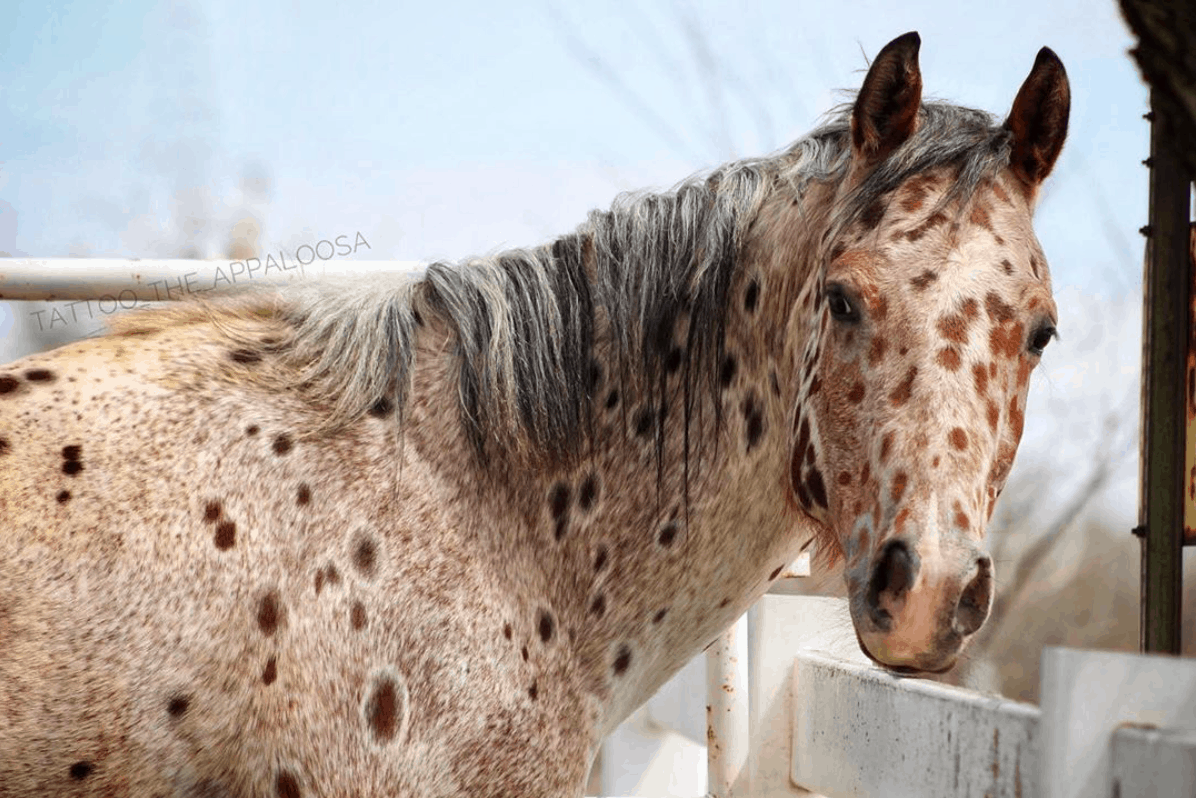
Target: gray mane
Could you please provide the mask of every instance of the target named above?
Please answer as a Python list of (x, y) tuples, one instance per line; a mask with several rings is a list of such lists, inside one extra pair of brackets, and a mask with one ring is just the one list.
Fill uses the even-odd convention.
[[(335, 290), (319, 283), (289, 289), (282, 306), (295, 331), (290, 357), (301, 369), (301, 389), (333, 409), (329, 425), (347, 422), (370, 410), (393, 413), (401, 424), (405, 414), (421, 312), (437, 314), (455, 336), (461, 422), (482, 459), (528, 443), (547, 456), (568, 461), (578, 456), (589, 433), (595, 388), (603, 376), (593, 357), (597, 318), (604, 318), (614, 344), (608, 377), (625, 391), (631, 387), (664, 417), (663, 388), (675, 321), (687, 314), (689, 321), (681, 368), (688, 453), (689, 417), (699, 390), (716, 392), (730, 289), (746, 232), (765, 200), (779, 190), (800, 198), (812, 181), (841, 181), (850, 161), (850, 107), (841, 107), (819, 128), (778, 155), (731, 163), (685, 181), (666, 194), (622, 194), (608, 211), (594, 211), (577, 230), (548, 244), (455, 263), (433, 263), (423, 276)], [(868, 206), (914, 175), (948, 163), (960, 168), (955, 195), (967, 195), (1009, 162), (1009, 134), (986, 113), (941, 103), (925, 103), (916, 133), (832, 212), (832, 224), (821, 240), (827, 245)], [(659, 450), (663, 424), (656, 424)]]

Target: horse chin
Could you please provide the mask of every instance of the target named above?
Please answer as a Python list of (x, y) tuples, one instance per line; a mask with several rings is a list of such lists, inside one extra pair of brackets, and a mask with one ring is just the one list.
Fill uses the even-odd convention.
[(852, 625), (861, 652), (873, 663), (884, 670), (903, 676), (939, 675), (950, 671), (956, 664), (958, 660), (958, 655), (952, 656), (945, 665), (937, 667), (919, 667), (908, 665), (896, 665), (885, 662), (879, 659), (871, 653), (858, 631)]

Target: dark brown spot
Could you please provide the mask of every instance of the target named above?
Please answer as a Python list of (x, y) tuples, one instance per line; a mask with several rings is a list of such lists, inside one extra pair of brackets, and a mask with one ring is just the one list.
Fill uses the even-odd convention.
[(743, 408), (746, 427), (746, 437), (747, 447), (749, 451), (759, 443), (763, 433), (763, 413), (754, 395), (748, 397)]
[(932, 467), (937, 468), (940, 463), (941, 456), (935, 455), (932, 461)]
[(774, 571), (769, 574), (768, 580), (772, 581), (778, 578), (784, 567), (783, 565), (777, 567)]
[(222, 511), (222, 506), (220, 501), (213, 500), (206, 502), (204, 510), (204, 521), (208, 523), (215, 523), (221, 517)]
[(272, 446), (274, 453), (281, 456), (290, 452), (293, 447), (293, 443), (289, 435), (283, 433), (275, 436)]
[(595, 360), (591, 360), (587, 374), (587, 383), (591, 397), (601, 384), (603, 376), (603, 369), (601, 364)]
[(503, 627), (503, 634), (506, 640), (511, 640), (513, 635), (513, 631), (510, 623), (505, 623)]
[(604, 595), (600, 593), (595, 596), (591, 603), (589, 610), (591, 614), (600, 619), (604, 616), (606, 609), (606, 601)]
[(893, 391), (890, 396), (890, 400), (894, 406), (900, 406), (906, 403), (911, 397), (913, 384), (918, 372), (917, 366), (911, 366), (907, 372), (906, 376)]
[(861, 216), (861, 223), (864, 230), (871, 230), (877, 227), (885, 215), (886, 207), (882, 199), (878, 198), (867, 206)]
[(18, 389), (19, 383), (17, 379), (7, 375), (5, 376), (0, 376), (0, 395), (10, 393)]
[(82, 761), (74, 763), (70, 766), (69, 771), (70, 778), (74, 780), (82, 780), (87, 778), (94, 770), (94, 766), (91, 762)]
[(973, 373), (975, 384), (977, 394), (982, 396), (986, 394), (987, 390), (988, 376), (988, 372), (984, 364), (974, 364), (973, 369)]
[(75, 476), (84, 469), (82, 463), (74, 460), (68, 460), (63, 463), (62, 467), (62, 471), (69, 476)]
[(277, 594), (271, 590), (260, 599), (257, 614), (257, 622), (262, 633), (268, 636), (273, 636), (279, 625), (282, 611)]
[(605, 569), (608, 562), (608, 549), (604, 546), (599, 546), (596, 552), (594, 562), (594, 572), (598, 573)]
[(353, 603), (350, 612), (350, 617), (351, 625), (354, 630), (361, 630), (366, 624), (366, 612), (364, 606), (359, 600)]
[(721, 386), (725, 389), (731, 385), (737, 370), (737, 364), (733, 355), (727, 354), (724, 358), (720, 367), (719, 381)]
[(538, 683), (534, 682), (528, 687), (528, 694), (530, 699), (534, 701), (538, 699)]
[(962, 361), (959, 350), (954, 347), (946, 347), (941, 349), (936, 357), (936, 361), (945, 369), (949, 371), (955, 371), (959, 369)]
[(856, 382), (849, 391), (847, 395), (848, 401), (854, 404), (860, 403), (864, 398), (866, 393), (864, 384), (861, 382)]
[(303, 506), (309, 504), (311, 499), (311, 491), (309, 486), (305, 483), (301, 483), (298, 487), (296, 501), (298, 505)]
[(655, 415), (654, 411), (648, 407), (643, 407), (635, 414), (634, 425), (635, 434), (640, 437), (645, 437), (651, 432)]
[(818, 469), (811, 469), (808, 477), (806, 481), (807, 488), (810, 496), (817, 505), (825, 509), (828, 507), (826, 492), (823, 477)]
[(881, 463), (885, 463), (891, 450), (893, 437), (893, 433), (887, 433), (882, 437), (879, 458)]
[(655, 624), (661, 623), (666, 616), (668, 612), (668, 608), (662, 608), (654, 614), (652, 622)]
[(399, 712), (399, 694), (394, 680), (388, 677), (382, 677), (375, 685), (365, 709), (367, 722), (376, 741), (384, 743), (393, 739), (398, 730)]
[(967, 321), (971, 321), (975, 320), (979, 312), (979, 305), (976, 299), (969, 297), (962, 302), (960, 308), (962, 315)]
[(778, 397), (781, 395), (781, 391), (778, 376), (775, 370), (770, 370), (770, 383), (773, 394)]
[(216, 548), (223, 551), (231, 548), (235, 545), (236, 537), (236, 523), (230, 520), (224, 520), (217, 525), (213, 539)]
[(384, 418), (392, 415), (394, 407), (390, 398), (386, 397), (381, 397), (373, 403), (367, 412), (371, 416), (377, 418)]
[(1002, 268), (1005, 274), (1011, 276), (1014, 270), (1013, 266), (1008, 259), (1002, 259), (1001, 264)]
[(619, 402), (619, 393), (617, 389), (610, 391), (605, 402), (605, 407), (608, 411), (616, 408)]
[(247, 427), (245, 433), (247, 436), (252, 437), (258, 434), (260, 430), (258, 425), (254, 424)]
[(726, 607), (730, 605), (730, 598), (724, 597), (718, 605), (720, 609)]
[(954, 518), (954, 522), (957, 527), (962, 530), (967, 530), (970, 526), (970, 521), (967, 515), (958, 506)]
[(1008, 304), (994, 291), (986, 293), (985, 302), (986, 311), (990, 320), (1000, 323), (1009, 321), (1013, 319), (1015, 315), (1013, 307)]
[(522, 659), (526, 662), (529, 658), (529, 652), (527, 647), (523, 646), (521, 649), (521, 653)]
[(59, 491), (56, 495), (56, 501), (61, 504), (68, 502), (71, 498), (71, 494), (69, 490), (64, 489)]
[(62, 452), (62, 456), (64, 460), (69, 462), (74, 461), (79, 461), (81, 457), (81, 445), (68, 445), (63, 447)]
[(377, 544), (370, 536), (363, 536), (358, 541), (353, 556), (353, 563), (358, 572), (367, 577), (374, 577), (377, 563)]
[(671, 374), (677, 372), (681, 365), (683, 357), (683, 351), (678, 347), (674, 347), (670, 351), (665, 360), (665, 367), (667, 372)]
[(538, 630), (540, 638), (544, 643), (549, 643), (553, 638), (555, 634), (555, 623), (552, 615), (548, 610), (542, 609), (539, 611), (538, 624)]
[(30, 369), (25, 374), (26, 379), (31, 382), (53, 382), (56, 376), (50, 371), (46, 369)]
[(940, 318), (937, 324), (937, 327), (941, 335), (948, 340), (960, 344), (966, 344), (968, 341), (968, 322), (966, 318), (960, 315), (948, 315)]
[(189, 697), (182, 695), (175, 695), (168, 700), (167, 709), (168, 714), (173, 717), (180, 717), (186, 713), (189, 707), (190, 701)]
[(968, 440), (966, 431), (959, 427), (954, 427), (949, 433), (948, 438), (951, 445), (956, 449), (961, 451), (967, 448)]
[(558, 482), (552, 488), (549, 499), (551, 513), (553, 518), (559, 521), (566, 517), (569, 508), (570, 492), (568, 485), (562, 482)]
[(757, 306), (759, 297), (759, 285), (757, 280), (754, 279), (749, 282), (745, 291), (744, 300), (744, 308), (749, 313), (754, 312)]
[(996, 403), (989, 399), (987, 405), (987, 418), (991, 430), (995, 433), (998, 427), (999, 419), (999, 409)]
[(938, 273), (928, 269), (910, 280), (912, 286), (918, 290), (923, 290), (938, 278)]
[(592, 510), (596, 501), (598, 494), (598, 486), (596, 475), (590, 474), (583, 482), (580, 488), (578, 496), (578, 505), (580, 509), (586, 512)]
[(621, 644), (619, 648), (614, 662), (613, 669), (615, 676), (622, 676), (628, 669), (630, 665), (632, 656), (630, 648), (627, 644)]
[(891, 491), (891, 500), (893, 504), (900, 503), (907, 485), (908, 476), (904, 471), (900, 471), (894, 476)]
[(236, 349), (229, 353), (230, 360), (240, 364), (254, 364), (261, 361), (261, 354), (248, 349)]
[(10, 450), (11, 446), (7, 438), (0, 436), (0, 455), (7, 454)]
[(666, 548), (671, 547), (675, 541), (678, 530), (678, 525), (674, 522), (669, 522), (659, 530), (657, 538), (659, 544)]
[(276, 778), (275, 787), (276, 795), (280, 798), (301, 798), (302, 794), (297, 778), (288, 771), (280, 771)]
[(838, 484), (842, 486), (846, 486), (851, 484), (852, 478), (851, 473), (847, 471), (843, 471), (838, 474), (837, 479)]
[(277, 678), (277, 660), (275, 656), (270, 656), (263, 669), (261, 677), (262, 682), (268, 686), (274, 683)]
[(868, 357), (868, 362), (870, 366), (875, 366), (883, 359), (886, 348), (886, 344), (883, 338), (875, 335), (872, 340), (869, 350)]
[(948, 218), (940, 212), (936, 212), (915, 228), (911, 229), (905, 234), (907, 239), (912, 242), (918, 240), (933, 228), (946, 222)]

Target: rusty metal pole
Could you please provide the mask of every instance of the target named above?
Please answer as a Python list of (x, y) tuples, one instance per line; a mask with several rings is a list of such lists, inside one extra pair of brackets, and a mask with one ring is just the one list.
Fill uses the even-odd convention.
[(1186, 476), (1185, 472), (1187, 352), (1190, 335), (1189, 302), (1189, 226), (1190, 178), (1166, 139), (1166, 123), (1160, 117), (1159, 105), (1152, 92), (1149, 206), (1144, 286), (1143, 384), (1141, 442), (1139, 535), (1141, 540), (1141, 649), (1145, 652), (1178, 654), (1180, 650), (1182, 561)]
[(749, 743), (749, 722), (747, 619), (745, 614), (720, 635), (707, 652), (707, 715), (708, 797), (713, 798), (731, 798), (746, 794), (743, 778)]

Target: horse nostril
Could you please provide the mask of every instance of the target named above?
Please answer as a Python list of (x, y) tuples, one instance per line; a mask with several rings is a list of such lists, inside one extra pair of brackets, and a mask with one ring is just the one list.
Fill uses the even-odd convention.
[(883, 548), (870, 578), (866, 595), (866, 602), (872, 621), (883, 630), (888, 631), (892, 622), (892, 613), (890, 609), (899, 603), (913, 584), (916, 573), (916, 565), (914, 556), (906, 543), (900, 540), (890, 540)]
[(956, 611), (956, 631), (965, 636), (973, 634), (983, 625), (989, 611), (992, 595), (992, 567), (990, 557), (984, 556), (978, 559), (978, 573), (964, 589), (960, 597)]

